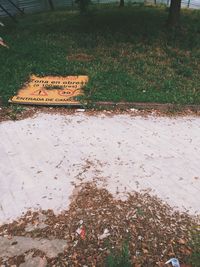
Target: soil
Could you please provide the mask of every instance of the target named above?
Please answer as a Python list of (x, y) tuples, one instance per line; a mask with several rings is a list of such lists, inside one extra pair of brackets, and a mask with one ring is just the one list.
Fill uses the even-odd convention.
[(172, 117), (183, 116), (200, 116), (200, 111), (196, 110), (196, 111), (188, 109), (176, 110), (169, 110), (150, 109), (142, 110), (144, 109), (127, 108), (127, 109), (114, 106), (116, 107), (108, 106), (107, 108), (99, 106), (95, 108), (91, 108), (87, 109), (75, 107), (68, 107), (54, 106), (56, 107), (39, 106), (21, 105), (19, 109), (15, 109), (16, 105), (12, 105), (8, 107), (0, 107), (0, 122), (4, 121), (13, 120), (13, 121), (17, 120), (21, 120), (27, 118), (32, 117), (38, 113), (58, 114), (62, 115), (69, 114), (73, 114), (76, 112), (85, 112), (88, 116), (93, 115), (98, 115), (103, 113), (108, 116), (113, 116), (117, 114), (128, 114), (132, 116), (149, 116), (147, 115), (160, 116)]

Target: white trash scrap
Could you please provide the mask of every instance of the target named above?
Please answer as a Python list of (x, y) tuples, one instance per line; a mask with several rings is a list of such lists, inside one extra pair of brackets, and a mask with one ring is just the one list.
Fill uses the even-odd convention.
[[(0, 46), (2, 46), (8, 48), (10, 48), (8, 46), (0, 36)], [(5, 25), (1, 22), (0, 21), (0, 26), (4, 27)]]
[(180, 265), (179, 260), (175, 258), (172, 258), (165, 263), (166, 264), (170, 264), (171, 263), (173, 267), (180, 267)]

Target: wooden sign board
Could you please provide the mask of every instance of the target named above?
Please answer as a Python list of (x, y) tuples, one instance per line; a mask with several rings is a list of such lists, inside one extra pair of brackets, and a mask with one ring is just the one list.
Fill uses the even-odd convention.
[(42, 105), (79, 105), (81, 104), (79, 100), (80, 96), (84, 95), (83, 91), (83, 87), (87, 84), (88, 80), (88, 76), (65, 76), (67, 77), (54, 76), (38, 77), (33, 74), (30, 78), (29, 82), (26, 83), (23, 88), (18, 91), (17, 95), (13, 96), (9, 101), (11, 103), (27, 104)]

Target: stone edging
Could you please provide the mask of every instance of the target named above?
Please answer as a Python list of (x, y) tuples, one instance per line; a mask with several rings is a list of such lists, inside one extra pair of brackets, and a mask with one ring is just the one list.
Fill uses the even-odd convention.
[(152, 103), (146, 102), (148, 103), (142, 102), (141, 103), (135, 102), (94, 102), (94, 103), (90, 105), (94, 108), (105, 109), (120, 109), (124, 110), (126, 109), (133, 108), (141, 110), (151, 110), (168, 111), (172, 110), (177, 111), (189, 110), (194, 111), (200, 111), (200, 105), (188, 105), (172, 104), (168, 103), (164, 104), (160, 103)]
[[(97, 109), (117, 109), (126, 110), (132, 108), (134, 108), (140, 110), (156, 110), (165, 112), (168, 111), (179, 111), (190, 110), (195, 112), (200, 111), (200, 105), (193, 104), (189, 105), (184, 105), (167, 103), (163, 103), (145, 102), (121, 102), (103, 101), (99, 101), (97, 102), (89, 103), (89, 104), (85, 106), (90, 109), (90, 108)], [(0, 98), (0, 107), (3, 106), (3, 103), (1, 95)], [(77, 105), (78, 107), (83, 106), (81, 105)], [(36, 108), (36, 105), (32, 105), (35, 106)]]

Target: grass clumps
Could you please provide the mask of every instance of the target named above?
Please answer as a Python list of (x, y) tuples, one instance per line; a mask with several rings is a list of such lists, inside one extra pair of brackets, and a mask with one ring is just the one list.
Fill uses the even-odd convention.
[(138, 6), (128, 6), (121, 9), (114, 6), (107, 6), (99, 7), (93, 6), (88, 14), (84, 16), (80, 16), (78, 11), (59, 11), (29, 15), (18, 19), (17, 25), (7, 19), (3, 22), (7, 25), (2, 30), (3, 37), (11, 49), (0, 48), (0, 95), (5, 101), (18, 90), (31, 74), (40, 75), (89, 75), (90, 81), (86, 89), (86, 96), (92, 101), (123, 101), (173, 103), (182, 104), (200, 104), (200, 45), (200, 15), (199, 11), (182, 10), (181, 25), (180, 29), (169, 30), (165, 25), (168, 13), (164, 7)]

